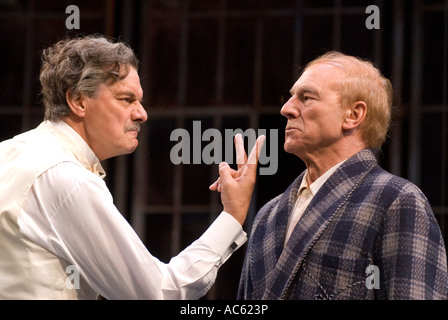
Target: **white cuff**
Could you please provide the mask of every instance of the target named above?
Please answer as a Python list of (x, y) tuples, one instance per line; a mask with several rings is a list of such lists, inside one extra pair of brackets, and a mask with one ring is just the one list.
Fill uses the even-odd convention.
[(221, 254), (221, 262), (224, 263), (234, 251), (241, 247), (247, 240), (247, 235), (242, 228), (241, 224), (232, 216), (223, 210), (221, 213), (200, 238), (200, 239), (206, 243), (212, 248), (217, 251), (220, 256)]

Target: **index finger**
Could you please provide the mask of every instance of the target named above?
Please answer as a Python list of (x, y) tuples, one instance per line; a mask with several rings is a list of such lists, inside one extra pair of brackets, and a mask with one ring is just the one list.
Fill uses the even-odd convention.
[(239, 170), (246, 162), (247, 158), (246, 153), (244, 147), (244, 143), (241, 134), (237, 134), (235, 137), (236, 160), (237, 165)]
[(264, 135), (260, 135), (257, 139), (255, 144), (252, 149), (248, 159), (247, 164), (257, 164), (259, 156), (261, 152), (261, 150), (264, 144), (265, 140), (266, 137)]

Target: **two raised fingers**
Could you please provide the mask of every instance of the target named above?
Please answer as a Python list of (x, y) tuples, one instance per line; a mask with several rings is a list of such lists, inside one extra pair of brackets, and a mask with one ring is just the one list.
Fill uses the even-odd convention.
[[(236, 152), (236, 160), (238, 168), (238, 171), (232, 169), (231, 173), (233, 178), (238, 178), (243, 172), (243, 167), (250, 168), (255, 171), (257, 166), (258, 161), (265, 139), (264, 135), (259, 136), (256, 141), (250, 153), (248, 158), (245, 151), (243, 139), (241, 134), (237, 134), (234, 139)], [(211, 191), (212, 190), (216, 190), (220, 192), (220, 177), (209, 187)]]

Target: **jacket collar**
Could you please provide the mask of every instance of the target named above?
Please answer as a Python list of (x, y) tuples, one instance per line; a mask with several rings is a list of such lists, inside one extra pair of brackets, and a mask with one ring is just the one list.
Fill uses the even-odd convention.
[[(264, 282), (264, 299), (277, 299), (283, 296), (310, 249), (345, 203), (366, 175), (377, 163), (374, 153), (370, 150), (366, 149), (359, 152), (344, 162), (329, 178), (316, 194), (306, 209), (285, 246), (284, 242), (288, 217), (293, 207), (296, 194), (304, 173), (297, 178), (280, 198), (277, 207), (266, 215), (267, 221), (260, 222), (253, 236), (257, 246), (262, 250), (261, 254), (264, 259), (252, 259), (258, 263), (266, 263), (262, 260), (268, 260), (275, 267), (271, 270), (266, 270), (265, 266), (261, 269), (255, 265), (253, 269), (254, 284), (258, 283), (256, 278), (268, 277)], [(266, 241), (269, 239), (275, 239), (275, 241)], [(275, 247), (269, 249), (270, 244)], [(266, 224), (260, 228), (261, 223)]]

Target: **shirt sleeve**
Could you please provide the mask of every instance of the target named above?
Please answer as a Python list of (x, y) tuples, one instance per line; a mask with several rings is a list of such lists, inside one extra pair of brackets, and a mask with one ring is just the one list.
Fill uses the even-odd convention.
[(197, 299), (206, 294), (215, 281), (219, 267), (246, 241), (247, 237), (240, 224), (228, 213), (222, 212), (201, 237), (167, 263), (162, 262), (150, 253), (129, 224), (113, 204), (113, 199), (103, 180), (81, 167), (73, 163), (63, 163), (49, 170), (36, 181), (25, 201), (19, 220), (20, 231), (27, 237), (61, 258), (75, 265), (82, 276), (96, 292), (108, 299)]

